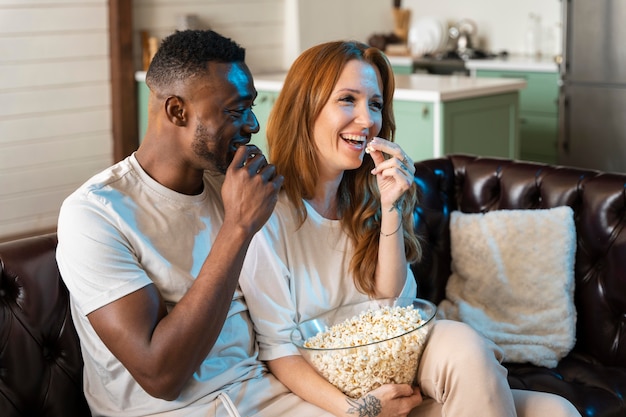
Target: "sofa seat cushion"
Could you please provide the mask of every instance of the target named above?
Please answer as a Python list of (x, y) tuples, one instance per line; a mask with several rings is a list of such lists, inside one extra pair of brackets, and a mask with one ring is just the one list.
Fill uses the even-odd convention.
[(576, 406), (583, 416), (624, 417), (626, 410), (626, 369), (618, 366), (604, 366), (600, 364), (590, 356), (577, 353), (571, 353), (560, 361), (556, 368), (551, 369), (525, 364), (504, 363), (509, 372), (508, 378), (509, 384), (513, 389), (527, 389), (554, 393), (565, 397)]

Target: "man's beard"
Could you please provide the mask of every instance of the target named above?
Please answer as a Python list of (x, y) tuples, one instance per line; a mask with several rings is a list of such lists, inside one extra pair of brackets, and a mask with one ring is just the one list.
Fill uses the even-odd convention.
[[(206, 128), (203, 124), (198, 123), (195, 133), (192, 147), (195, 154), (210, 164), (208, 169), (215, 170), (223, 174), (225, 174), (228, 167), (232, 161), (233, 155), (229, 152), (230, 142), (222, 143), (219, 141), (211, 140), (211, 136)], [(215, 145), (225, 146), (225, 149), (216, 149), (210, 146), (210, 144)]]

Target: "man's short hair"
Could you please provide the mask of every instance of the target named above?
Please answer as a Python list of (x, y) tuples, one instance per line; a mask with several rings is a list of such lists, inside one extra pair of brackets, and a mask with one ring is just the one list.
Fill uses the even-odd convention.
[(168, 86), (178, 81), (182, 81), (206, 73), (208, 62), (215, 62), (226, 63), (245, 62), (245, 49), (232, 40), (210, 30), (186, 30), (184, 31), (177, 31), (165, 38), (162, 42), (152, 60), (146, 75), (146, 83), (152, 89)]

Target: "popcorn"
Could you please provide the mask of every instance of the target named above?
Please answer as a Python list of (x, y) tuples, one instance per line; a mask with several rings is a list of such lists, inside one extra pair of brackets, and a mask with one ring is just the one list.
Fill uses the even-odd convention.
[(323, 377), (351, 398), (358, 398), (386, 383), (410, 384), (414, 382), (417, 369), (430, 326), (423, 326), (424, 322), (418, 310), (412, 307), (386, 306), (378, 309), (372, 309), (327, 328), (304, 342), (306, 348), (311, 349), (307, 358)]

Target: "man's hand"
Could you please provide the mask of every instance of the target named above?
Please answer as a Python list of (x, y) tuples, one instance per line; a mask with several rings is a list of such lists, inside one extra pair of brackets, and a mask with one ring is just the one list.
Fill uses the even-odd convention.
[(255, 145), (246, 145), (238, 148), (231, 164), (227, 170), (225, 179), (222, 189), (222, 197), (224, 202), (225, 216), (225, 222), (234, 222), (249, 232), (254, 233), (259, 230), (268, 219), (272, 213), (278, 198), (278, 193), (285, 179), (281, 175), (277, 175), (275, 166), (268, 163), (261, 151)]

